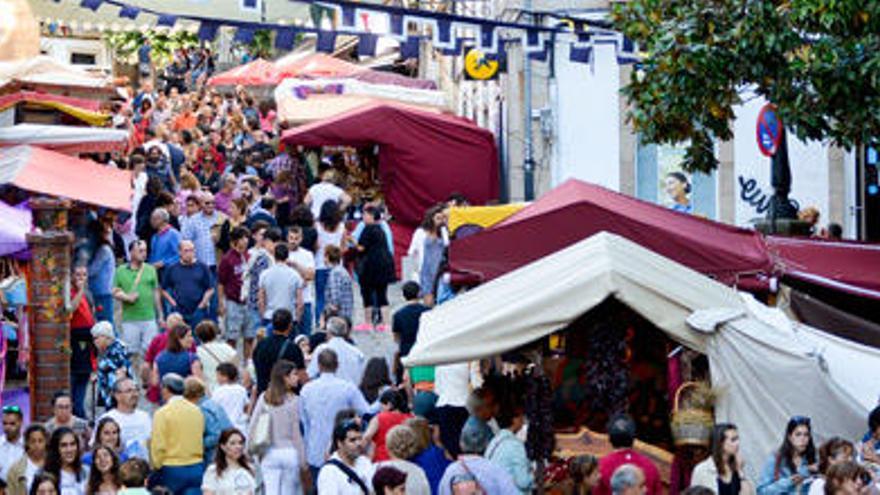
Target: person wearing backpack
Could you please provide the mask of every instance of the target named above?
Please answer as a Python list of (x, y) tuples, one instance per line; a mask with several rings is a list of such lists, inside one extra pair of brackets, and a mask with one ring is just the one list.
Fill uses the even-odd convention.
[(334, 428), (332, 444), (333, 453), (321, 469), (318, 476), (317, 485), (317, 492), (321, 495), (370, 495), (369, 485), (374, 473), (374, 466), (367, 457), (363, 455), (363, 442), (360, 424), (353, 420), (344, 420)]

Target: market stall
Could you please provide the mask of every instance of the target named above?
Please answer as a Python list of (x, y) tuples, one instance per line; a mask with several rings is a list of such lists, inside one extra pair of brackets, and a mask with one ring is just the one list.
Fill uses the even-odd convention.
[(454, 277), (469, 284), (488, 281), (602, 231), (616, 233), (669, 258), (729, 285), (746, 283), (765, 288), (768, 281), (755, 276), (772, 273), (772, 264), (759, 233), (672, 211), (667, 208), (630, 197), (599, 186), (572, 179), (564, 183), (502, 222), (476, 235), (452, 243), (450, 247), (450, 267)]
[(420, 223), (426, 210), (453, 192), (461, 192), (474, 204), (482, 204), (497, 198), (499, 185), (497, 151), (493, 134), (462, 118), (414, 109), (403, 105), (382, 103), (366, 105), (337, 116), (288, 130), (281, 137), (286, 146), (349, 146), (357, 148), (374, 147), (378, 150), (378, 178), (381, 192), (398, 228), (394, 231), (395, 252), (405, 252), (413, 229)]
[(0, 185), (9, 184), (29, 192), (74, 200), (119, 211), (130, 211), (132, 191), (131, 173), (126, 171), (34, 146), (22, 145), (9, 148), (0, 148)]
[(406, 104), (422, 110), (437, 112), (448, 111), (448, 106), (444, 92), (431, 89), (410, 87), (379, 82), (367, 82), (354, 77), (335, 79), (324, 78), (316, 79), (287, 78), (274, 90), (274, 98), (278, 108), (279, 119), (284, 122), (299, 124), (332, 117), (371, 103), (394, 102)]
[[(868, 411), (876, 404), (876, 390), (880, 389), (880, 378), (866, 376), (860, 371), (880, 365), (880, 352), (791, 321), (784, 314), (668, 258), (617, 235), (602, 232), (466, 292), (422, 316), (418, 340), (404, 363), (408, 366), (440, 364), (480, 359), (541, 343), (546, 350), (547, 339), (564, 331), (564, 352), (583, 344), (589, 349), (591, 340), (607, 335), (579, 321), (609, 319), (608, 331), (619, 332), (616, 314), (607, 314), (609, 304), (623, 307), (643, 321), (632, 326), (638, 337), (630, 342), (667, 339), (707, 357), (712, 387), (718, 392), (714, 405), (714, 419), (739, 425), (743, 451), (752, 476), (777, 443), (787, 420), (793, 415), (809, 415), (819, 441), (833, 435), (857, 439), (863, 432)], [(587, 328), (591, 339), (577, 339)], [(662, 337), (652, 336), (651, 331), (661, 332)], [(634, 379), (631, 385), (636, 386), (644, 382)]]
[(57, 94), (82, 98), (92, 98), (107, 99), (115, 94), (115, 89), (112, 85), (110, 79), (90, 74), (71, 65), (65, 65), (45, 55), (27, 59), (0, 63), (0, 95), (21, 90), (26, 90)]
[(32, 145), (66, 154), (97, 153), (116, 151), (124, 151), (128, 145), (130, 136), (128, 132), (123, 130), (89, 127), (29, 124), (20, 124), (12, 126), (0, 127), (0, 147), (7, 147), (19, 145)]

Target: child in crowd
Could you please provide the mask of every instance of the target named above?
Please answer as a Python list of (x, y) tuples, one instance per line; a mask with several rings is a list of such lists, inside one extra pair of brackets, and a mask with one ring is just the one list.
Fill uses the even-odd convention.
[(211, 399), (223, 408), (233, 425), (235, 427), (242, 431), (247, 431), (249, 401), (249, 395), (247, 389), (238, 382), (239, 373), (237, 367), (231, 363), (225, 362), (218, 365), (216, 371), (218, 385), (212, 393)]
[(336, 308), (339, 316), (346, 318), (350, 325), (352, 321), (354, 302), (352, 278), (348, 272), (341, 264), (342, 252), (338, 246), (328, 245), (325, 250), (325, 260), (326, 264), (330, 269), (325, 290), (325, 306)]

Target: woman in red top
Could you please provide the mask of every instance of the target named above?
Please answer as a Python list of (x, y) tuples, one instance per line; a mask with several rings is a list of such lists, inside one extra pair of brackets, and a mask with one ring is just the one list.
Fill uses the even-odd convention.
[(88, 282), (88, 274), (86, 266), (76, 266), (73, 271), (71, 288), (70, 319), (71, 334), (70, 338), (71, 352), (70, 358), (71, 388), (73, 400), (73, 414), (78, 417), (85, 418), (85, 399), (90, 376), (92, 369), (93, 343), (90, 331), (95, 322), (93, 310), (87, 290)]
[(387, 390), (379, 398), (382, 409), (378, 414), (371, 419), (364, 436), (364, 444), (373, 443), (373, 462), (389, 461), (390, 457), (386, 445), (386, 436), (389, 430), (412, 417), (408, 410), (405, 396), (397, 390)]

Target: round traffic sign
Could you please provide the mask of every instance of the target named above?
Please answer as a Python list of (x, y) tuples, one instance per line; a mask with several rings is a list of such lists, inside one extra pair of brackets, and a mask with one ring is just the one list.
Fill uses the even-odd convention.
[(756, 137), (758, 146), (761, 153), (768, 157), (774, 156), (778, 150), (781, 142), (783, 126), (782, 120), (778, 117), (775, 105), (767, 103), (761, 110), (757, 119), (756, 132)]

